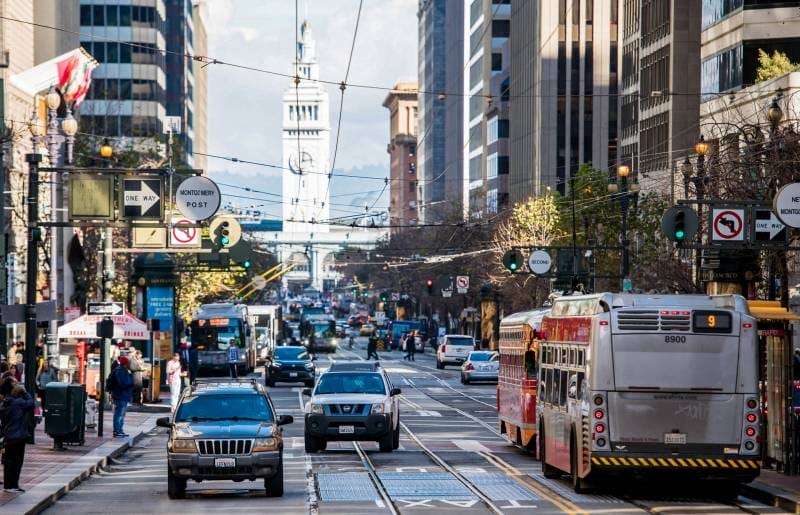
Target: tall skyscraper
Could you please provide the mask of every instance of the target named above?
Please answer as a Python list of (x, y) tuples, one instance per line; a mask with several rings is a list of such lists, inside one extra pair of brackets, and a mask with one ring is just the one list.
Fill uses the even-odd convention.
[(316, 44), (308, 21), (304, 21), (300, 30), (300, 39), (297, 46), (295, 59), (292, 63), (290, 73), (299, 76), (300, 82), (296, 86), (293, 79), (283, 96), (283, 210), (283, 232), (327, 232), (328, 224), (312, 224), (311, 221), (328, 221), (330, 217), (330, 191), (328, 186), (330, 139), (329, 98), (322, 85), (314, 80), (319, 78)]
[(390, 113), (390, 141), (386, 148), (390, 158), (390, 205), (389, 209), (391, 232), (395, 233), (401, 231), (403, 226), (416, 224), (418, 220), (417, 191), (418, 176), (416, 167), (417, 159), (417, 118), (418, 104), (417, 83), (401, 83), (396, 84), (383, 103)]
[[(208, 99), (209, 95), (208, 86), (208, 69), (201, 61), (191, 61), (192, 76), (194, 80), (192, 103), (194, 107), (192, 120), (194, 167), (198, 169), (208, 170), (208, 159), (204, 154), (208, 154)], [(208, 35), (206, 27), (210, 20), (207, 0), (193, 0), (193, 14), (194, 30), (193, 35), (195, 55), (208, 55)]]
[(418, 9), (419, 29), (418, 47), (419, 55), (418, 65), (419, 103), (418, 145), (419, 209), (421, 220), (427, 223), (440, 221), (445, 217), (461, 213), (463, 184), (463, 141), (457, 136), (463, 132), (463, 97), (464, 61), (463, 57), (464, 19), (464, 0), (420, 0)]
[(83, 131), (111, 137), (161, 138), (166, 108), (166, 63), (164, 55), (167, 37), (166, 8), (164, 0), (140, 0), (134, 5), (130, 2), (121, 5), (120, 1), (81, 0), (80, 13), (81, 44), (101, 65), (94, 71), (91, 90), (81, 109), (81, 123)]

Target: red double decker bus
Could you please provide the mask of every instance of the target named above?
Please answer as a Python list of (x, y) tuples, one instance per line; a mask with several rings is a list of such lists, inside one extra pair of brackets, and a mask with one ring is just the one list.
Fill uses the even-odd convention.
[(501, 321), (499, 345), (500, 363), (497, 392), (500, 431), (509, 441), (530, 451), (535, 451), (537, 422), (536, 410), (538, 360), (538, 348), (537, 335), (543, 317), (548, 313), (550, 309), (540, 309), (512, 314)]

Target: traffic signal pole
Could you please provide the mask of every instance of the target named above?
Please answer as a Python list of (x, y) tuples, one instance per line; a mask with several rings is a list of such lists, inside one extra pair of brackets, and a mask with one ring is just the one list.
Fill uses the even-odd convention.
[(26, 154), (26, 161), (29, 165), (28, 190), (27, 201), (28, 207), (26, 291), (25, 324), (25, 347), (24, 351), (25, 365), (25, 388), (30, 395), (35, 398), (36, 360), (37, 327), (36, 312), (38, 268), (38, 245), (40, 228), (38, 226), (38, 214), (39, 166), (42, 160), (42, 155), (38, 153)]

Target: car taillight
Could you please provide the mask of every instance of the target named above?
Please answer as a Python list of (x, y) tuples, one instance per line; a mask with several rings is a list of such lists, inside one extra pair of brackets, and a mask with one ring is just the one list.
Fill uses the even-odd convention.
[(604, 415), (603, 411), (598, 409), (594, 413), (594, 417), (597, 419), (602, 419)]
[(747, 427), (749, 428), (746, 428), (745, 433), (748, 437), (752, 437), (755, 436), (756, 432), (755, 428), (751, 427)]
[(603, 433), (605, 430), (605, 426), (602, 424), (596, 424), (595, 429), (596, 432), (599, 433)]
[(468, 363), (465, 368), (467, 370), (474, 370), (474, 367), (472, 363)]
[(747, 421), (750, 423), (755, 423), (757, 419), (757, 416), (753, 413), (749, 413), (746, 417)]
[(446, 351), (446, 344), (443, 344), (441, 347), (441, 351), (444, 352)]

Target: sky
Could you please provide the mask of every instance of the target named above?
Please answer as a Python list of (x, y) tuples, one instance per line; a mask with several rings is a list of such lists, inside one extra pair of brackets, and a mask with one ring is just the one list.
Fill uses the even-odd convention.
[[(282, 97), (290, 82), (287, 78), (219, 65), (209, 65), (209, 153), (264, 163), (281, 165), (281, 119)], [(386, 150), (389, 139), (389, 113), (381, 104), (388, 92), (351, 87), (345, 90), (340, 137), (334, 173), (375, 177), (376, 180), (334, 177), (331, 187), (332, 216), (345, 216), (374, 203), (384, 185), (382, 179), (388, 176), (389, 156)], [(209, 56), (221, 61), (288, 73), (293, 72), (291, 65), (295, 41), (295, 2), (288, 0), (209, 0)], [(417, 0), (364, 0), (348, 82), (391, 87), (400, 80), (417, 80)], [(321, 79), (339, 82), (344, 79), (360, 0), (298, 0), (299, 22), (308, 17), (316, 41)], [(280, 170), (209, 158), (210, 177), (220, 183), (251, 187), (263, 192), (281, 193)], [(222, 187), (224, 200), (243, 206), (260, 204), (274, 216), (279, 216), (281, 207), (272, 196)], [(331, 155), (334, 149), (340, 94), (338, 86), (327, 86), (331, 107)], [(388, 189), (377, 200), (376, 209), (389, 205)], [(233, 198), (232, 194), (256, 198), (252, 199)]]

